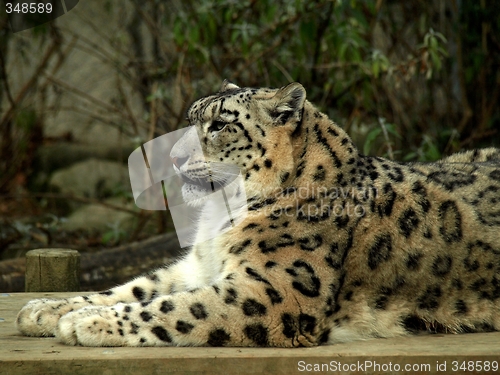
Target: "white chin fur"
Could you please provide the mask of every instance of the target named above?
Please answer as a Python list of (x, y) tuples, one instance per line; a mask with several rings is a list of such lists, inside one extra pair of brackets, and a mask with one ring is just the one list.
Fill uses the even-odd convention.
[(203, 205), (210, 197), (210, 193), (200, 187), (199, 186), (185, 183), (182, 187), (182, 195), (184, 200), (188, 206), (193, 207), (198, 207)]
[[(199, 186), (191, 184), (186, 183), (182, 186), (182, 190), (181, 190), (183, 198), (187, 205), (191, 207), (199, 207), (203, 205), (210, 199), (215, 198), (211, 195), (217, 192), (209, 192)], [(238, 190), (238, 184), (230, 184), (224, 187), (224, 191), (226, 195), (227, 199), (232, 199)]]

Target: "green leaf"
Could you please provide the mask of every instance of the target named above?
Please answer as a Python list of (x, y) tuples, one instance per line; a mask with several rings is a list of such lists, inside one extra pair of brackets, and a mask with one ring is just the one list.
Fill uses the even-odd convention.
[(418, 158), (418, 154), (415, 152), (413, 151), (409, 153), (404, 156), (403, 161), (409, 161), (414, 160)]
[(346, 52), (349, 46), (350, 45), (346, 42), (347, 43), (343, 43), (340, 47), (338, 55), (338, 59), (341, 61), (345, 61), (346, 60), (345, 55), (346, 57)]
[(189, 41), (191, 45), (197, 44), (200, 40), (200, 29), (197, 27), (193, 27), (190, 29), (189, 36)]
[(434, 35), (436, 36), (434, 37), (441, 39), (441, 40), (443, 43), (447, 43), (447, 40), (444, 35), (438, 32), (437, 31)]
[(105, 245), (109, 244), (115, 241), (116, 240), (116, 236), (114, 231), (109, 231), (105, 233), (104, 233), (101, 238), (101, 242)]
[(174, 41), (178, 46), (180, 46), (184, 43), (185, 39), (185, 32), (184, 30), (185, 28), (182, 21), (178, 18), (177, 18), (174, 23), (173, 31)]
[(17, 114), (15, 123), (17, 127), (26, 131), (30, 131), (35, 125), (37, 120), (37, 116), (35, 111), (30, 109), (23, 109)]
[(367, 135), (364, 144), (363, 148), (363, 152), (366, 156), (370, 153), (372, 146), (375, 140), (378, 138), (382, 131), (383, 130), (378, 127), (377, 128), (373, 128)]
[(423, 139), (423, 143), (422, 147), (424, 151), (424, 155), (425, 161), (433, 161), (437, 160), (441, 158), (441, 154), (433, 139), (429, 136), (428, 135), (424, 135)]
[(429, 40), (430, 42), (430, 47), (432, 50), (436, 50), (438, 45), (438, 42), (436, 38), (437, 37), (431, 36)]
[(380, 70), (380, 62), (377, 60), (375, 60), (372, 65), (372, 72), (375, 78), (378, 78)]
[(309, 21), (305, 22), (301, 22), (299, 28), (300, 37), (304, 46), (306, 47), (310, 45), (311, 45), (311, 41), (313, 41), (316, 33), (315, 30), (315, 25), (312, 21)]
[(441, 68), (441, 60), (437, 52), (432, 50), (430, 51), (429, 51), (433, 66), (433, 68), (437, 71), (439, 71)]
[(236, 29), (231, 33), (231, 43), (234, 44), (235, 44), (240, 34), (240, 31)]

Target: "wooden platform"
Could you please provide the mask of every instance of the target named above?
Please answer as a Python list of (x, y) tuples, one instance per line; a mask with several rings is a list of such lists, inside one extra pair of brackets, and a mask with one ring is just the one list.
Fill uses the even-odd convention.
[[(500, 360), (500, 333), (449, 335), (424, 335), (394, 339), (381, 339), (338, 345), (299, 349), (207, 348), (99, 348), (71, 347), (60, 344), (54, 338), (31, 338), (20, 336), (14, 325), (15, 317), (22, 305), (30, 299), (44, 297), (67, 297), (76, 293), (32, 293), (0, 294), (0, 375), (30, 374), (90, 374), (94, 375), (129, 374), (253, 374), (356, 373), (384, 373), (389, 372), (402, 374), (447, 372), (464, 373), (475, 368), (475, 373), (499, 373), (500, 369), (493, 370)], [(487, 361), (490, 365), (490, 372), (484, 371)]]

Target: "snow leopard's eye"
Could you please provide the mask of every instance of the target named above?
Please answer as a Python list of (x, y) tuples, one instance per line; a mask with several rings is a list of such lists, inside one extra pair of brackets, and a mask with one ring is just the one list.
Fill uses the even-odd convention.
[(208, 130), (211, 132), (217, 131), (221, 131), (227, 124), (227, 123), (220, 120), (214, 120), (210, 126)]

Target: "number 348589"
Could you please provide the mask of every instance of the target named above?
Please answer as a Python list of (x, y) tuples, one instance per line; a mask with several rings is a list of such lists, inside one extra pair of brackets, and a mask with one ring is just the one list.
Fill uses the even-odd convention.
[(10, 14), (13, 13), (25, 14), (30, 13), (34, 14), (35, 13), (52, 13), (52, 3), (20, 3), (14, 4), (10, 3), (6, 3), (6, 13)]

